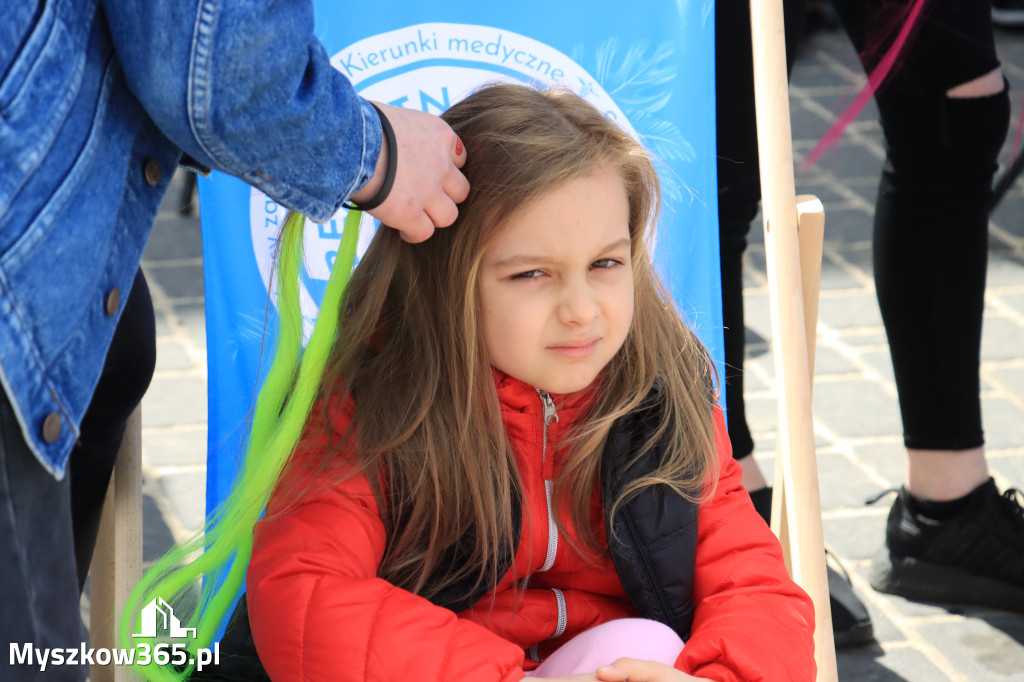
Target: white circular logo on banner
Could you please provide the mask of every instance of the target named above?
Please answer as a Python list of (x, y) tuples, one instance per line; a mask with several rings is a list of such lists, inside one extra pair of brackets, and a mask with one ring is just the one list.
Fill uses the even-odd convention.
[[(336, 53), (330, 62), (350, 80), (359, 94), (367, 99), (438, 114), (485, 83), (497, 81), (525, 82), (541, 86), (559, 85), (571, 89), (636, 136), (624, 114), (591, 74), (559, 50), (522, 35), (494, 27), (446, 23), (430, 23), (415, 25), (363, 39)], [(302, 309), (308, 336), (336, 255), (346, 211), (342, 209), (324, 226), (307, 220), (304, 237), (305, 265), (301, 274)], [(287, 210), (253, 187), (250, 198), (250, 219), (253, 248), (264, 284), (270, 288), (273, 252)], [(361, 221), (357, 259), (363, 255), (377, 223), (367, 213)]]

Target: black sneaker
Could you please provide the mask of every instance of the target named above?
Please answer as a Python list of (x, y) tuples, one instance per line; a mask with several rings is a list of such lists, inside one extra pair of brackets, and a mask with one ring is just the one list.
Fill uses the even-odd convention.
[(995, 25), (1003, 27), (1018, 28), (1024, 27), (1024, 0), (993, 0), (992, 5), (992, 20)]
[[(874, 641), (873, 628), (867, 609), (854, 591), (848, 575), (834, 554), (827, 552), (827, 575), (833, 628), (834, 644), (837, 649), (848, 648), (867, 645)], [(770, 524), (772, 488), (768, 487), (749, 494), (756, 510), (766, 522)]]
[(1020, 503), (1017, 490), (1011, 488), (1001, 495), (991, 478), (969, 495), (966, 508), (949, 520), (937, 521), (913, 512), (908, 505), (908, 492), (902, 487), (888, 517), (886, 533), (886, 548), (873, 559), (869, 581), (876, 590), (913, 600), (985, 606), (1024, 613), (1024, 510)]

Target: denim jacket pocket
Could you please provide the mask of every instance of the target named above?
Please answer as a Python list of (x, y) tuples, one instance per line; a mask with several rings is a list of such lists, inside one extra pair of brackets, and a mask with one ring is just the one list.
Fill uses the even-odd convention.
[(46, 156), (63, 126), (78, 94), (87, 56), (83, 46), (90, 38), (94, 20), (76, 16), (72, 1), (45, 2), (42, 14), (20, 50), (14, 57), (0, 85), (0, 215), (4, 214), (14, 196)]
[(6, 115), (7, 110), (22, 91), (25, 83), (38, 62), (41, 55), (47, 51), (46, 46), (54, 37), (54, 29), (57, 10), (55, 2), (44, 2), (42, 13), (23, 42), (20, 51), (13, 55), (9, 66), (3, 70), (6, 74), (0, 86), (0, 115)]

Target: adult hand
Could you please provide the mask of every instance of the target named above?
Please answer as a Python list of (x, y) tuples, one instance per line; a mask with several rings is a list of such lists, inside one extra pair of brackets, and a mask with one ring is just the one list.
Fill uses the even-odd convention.
[(599, 682), (711, 682), (704, 678), (698, 678), (687, 674), (659, 662), (627, 658), (620, 658), (609, 666), (604, 666), (597, 669), (596, 674)]
[[(435, 228), (450, 226), (458, 215), (457, 205), (469, 195), (469, 183), (459, 169), (465, 164), (467, 156), (464, 147), (452, 129), (438, 117), (424, 112), (377, 103), (393, 127), (398, 149), (396, 175), (392, 189), (383, 203), (368, 212), (384, 224), (400, 231), (405, 241), (418, 242), (430, 238)], [(383, 183), (391, 150), (384, 139), (374, 174), (368, 183), (349, 199), (357, 205), (374, 197)]]

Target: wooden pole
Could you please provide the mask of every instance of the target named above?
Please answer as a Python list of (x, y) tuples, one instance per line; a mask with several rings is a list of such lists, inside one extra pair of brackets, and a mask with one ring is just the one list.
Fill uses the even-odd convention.
[[(805, 316), (805, 332), (808, 360), (808, 373), (813, 378), (816, 343), (816, 327), (818, 312), (824, 229), (824, 209), (819, 199), (810, 195), (796, 196), (798, 240), (799, 244), (801, 279)], [(786, 514), (784, 466), (775, 467), (774, 486), (771, 525), (779, 538), (787, 568), (792, 572), (791, 543), (788, 518)], [(777, 462), (781, 462), (783, 458), (780, 439), (777, 443)], [(813, 380), (809, 389), (813, 395)]]
[[(108, 488), (101, 519), (99, 533), (90, 570), (90, 646), (95, 649), (102, 648), (112, 649), (117, 647), (117, 624), (131, 590), (142, 576), (141, 434), (141, 408), (136, 408), (128, 420), (124, 437), (117, 455), (114, 471)], [(91, 665), (91, 682), (126, 682), (137, 679), (128, 666), (116, 666), (112, 663), (106, 666)]]
[(805, 309), (790, 128), (782, 0), (751, 0), (751, 12), (755, 92), (766, 253), (776, 384), (779, 395), (779, 458), (775, 466), (781, 467), (782, 495), (787, 531), (782, 534), (787, 543), (791, 575), (810, 594), (815, 606), (815, 654), (818, 682), (835, 682), (837, 675), (827, 582), (815, 453), (811, 399), (811, 367)]
[[(813, 379), (814, 373), (816, 342), (816, 328), (818, 313), (825, 217), (823, 205), (817, 197), (810, 195), (801, 195), (794, 198), (796, 205), (801, 278), (805, 324), (805, 332), (809, 374)], [(813, 393), (813, 380), (810, 386)]]

